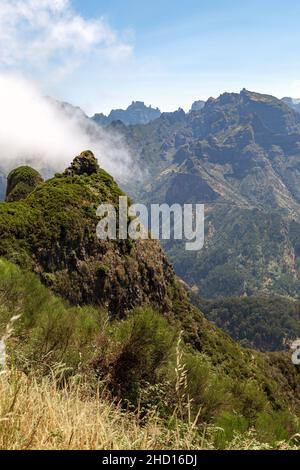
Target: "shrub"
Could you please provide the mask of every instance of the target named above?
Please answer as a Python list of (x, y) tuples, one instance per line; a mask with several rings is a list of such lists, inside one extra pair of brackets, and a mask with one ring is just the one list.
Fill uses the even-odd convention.
[(250, 380), (242, 384), (240, 390), (241, 390), (240, 401), (241, 411), (243, 415), (250, 420), (254, 420), (257, 414), (265, 410), (269, 407), (268, 401), (266, 396), (262, 390), (260, 390), (258, 383)]
[(229, 391), (229, 379), (216, 376), (209, 361), (205, 355), (199, 353), (191, 352), (185, 355), (185, 365), (187, 372), (187, 391), (192, 403), (193, 412), (195, 416), (198, 415), (200, 420), (208, 421), (213, 417), (217, 415), (223, 410), (228, 408), (232, 401), (232, 397)]
[(114, 394), (127, 399), (133, 403), (137, 403), (143, 385), (148, 384), (152, 385), (166, 379), (168, 362), (174, 353), (177, 333), (160, 314), (149, 308), (140, 308), (133, 311), (126, 320), (113, 323), (107, 336), (100, 337), (100, 355), (94, 362), (94, 366), (100, 376), (105, 378)]
[(273, 445), (280, 441), (288, 441), (299, 429), (299, 424), (294, 417), (289, 411), (285, 410), (286, 411), (270, 412), (263, 412), (259, 413), (256, 422), (256, 427), (258, 436), (261, 442), (265, 442), (269, 443)]
[(247, 419), (242, 416), (225, 412), (219, 416), (216, 420), (215, 424), (219, 428), (215, 436), (214, 444), (216, 448), (222, 450), (226, 448), (228, 444), (233, 440), (235, 436), (244, 434), (248, 430), (249, 426)]

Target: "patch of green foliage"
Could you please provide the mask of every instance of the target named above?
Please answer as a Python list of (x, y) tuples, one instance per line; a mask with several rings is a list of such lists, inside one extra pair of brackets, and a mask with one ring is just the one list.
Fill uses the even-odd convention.
[[(117, 205), (119, 196), (124, 195), (111, 176), (102, 169), (98, 169), (96, 173), (70, 176), (58, 175), (45, 183), (40, 184), (21, 201), (0, 203), (0, 255), (29, 270), (39, 271), (46, 283), (75, 303), (82, 303), (82, 288), (85, 277), (87, 290), (94, 288), (95, 280), (97, 273), (97, 261), (92, 263), (92, 257), (99, 249), (99, 242), (96, 235), (96, 228), (98, 221), (96, 214), (97, 207), (102, 203), (110, 203)], [(11, 182), (12, 188), (15, 179), (20, 175), (17, 169), (16, 174), (12, 172)], [(91, 295), (90, 290), (85, 296)], [(90, 265), (85, 261), (90, 260)]]
[(300, 337), (300, 302), (289, 299), (276, 296), (272, 297), (266, 296), (235, 298), (229, 298), (210, 301), (206, 301), (196, 296), (193, 300), (205, 315), (207, 319), (213, 322), (220, 328), (227, 332), (234, 340), (239, 341), (242, 345), (264, 351), (269, 351), (284, 350), (285, 346), (284, 342)]
[(149, 308), (138, 308), (128, 315), (126, 321), (115, 322), (108, 328), (100, 346), (100, 354), (94, 362), (95, 370), (100, 377), (109, 377), (109, 385), (115, 395), (125, 398), (136, 405), (139, 399), (142, 386), (153, 385), (163, 382), (168, 371), (171, 359), (174, 355), (176, 338), (178, 334), (177, 330), (169, 326), (163, 316)]
[(94, 342), (95, 338), (107, 320), (107, 314), (103, 311), (90, 306), (82, 307), (72, 307), (62, 300), (54, 295), (44, 286), (40, 282), (33, 273), (24, 273), (17, 267), (0, 258), (0, 295), (1, 299), (0, 314), (0, 337), (4, 334), (6, 326), (12, 316), (20, 315), (19, 320), (15, 322), (14, 327), (13, 339), (10, 344), (10, 354), (14, 361), (25, 371), (33, 366), (46, 374), (54, 364), (64, 363), (74, 372), (81, 363), (87, 363), (93, 354)]

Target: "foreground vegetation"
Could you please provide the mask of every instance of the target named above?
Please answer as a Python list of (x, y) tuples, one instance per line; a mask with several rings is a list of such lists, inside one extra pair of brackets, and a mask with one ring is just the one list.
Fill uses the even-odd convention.
[[(214, 365), (208, 354), (197, 352), (183, 341), (184, 334), (175, 323), (171, 324), (160, 314), (149, 308), (137, 308), (123, 321), (109, 321), (107, 311), (91, 307), (72, 307), (54, 295), (32, 274), (24, 273), (8, 261), (0, 260), (0, 337), (6, 337), (7, 360), (6, 371), (0, 375), (0, 405), (1, 413), (0, 442), (1, 448), (82, 449), (155, 449), (178, 448), (182, 449), (229, 448), (295, 448), (298, 444), (300, 426), (294, 402), (288, 406), (280, 401), (279, 393), (273, 390), (275, 402), (270, 401), (249, 367), (249, 376), (239, 377), (226, 373)], [(242, 352), (253, 361), (260, 361), (260, 355), (255, 360), (252, 352)], [(240, 359), (236, 354), (237, 368)]]
[[(78, 379), (69, 384), (68, 388), (58, 389), (54, 372), (52, 377), (38, 381), (34, 378), (15, 372), (0, 374), (0, 449), (27, 450), (33, 449), (50, 450), (117, 450), (180, 449), (185, 450), (218, 448), (217, 443), (222, 441), (227, 431), (215, 426), (207, 426), (196, 427), (194, 423), (184, 424), (174, 417), (167, 422), (163, 421), (157, 413), (153, 412), (142, 418), (139, 412), (124, 411), (119, 404), (108, 400), (103, 392), (92, 396), (87, 386)], [(255, 431), (251, 430), (242, 434), (236, 433), (226, 448), (235, 450), (242, 449), (254, 450), (259, 449), (298, 449), (297, 435), (288, 442), (279, 441), (272, 446), (260, 442)]]

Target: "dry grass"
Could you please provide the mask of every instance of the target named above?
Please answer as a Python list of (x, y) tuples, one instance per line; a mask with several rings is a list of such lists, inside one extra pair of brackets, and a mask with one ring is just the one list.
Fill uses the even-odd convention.
[[(139, 418), (138, 413), (124, 412), (117, 404), (110, 401), (99, 393), (92, 396), (84, 384), (76, 383), (65, 389), (59, 389), (55, 378), (38, 380), (16, 372), (1, 372), (0, 377), (0, 450), (29, 450), (33, 449), (48, 450), (162, 450), (174, 449), (189, 450), (213, 449), (214, 434), (221, 429), (207, 426), (200, 431), (198, 427), (192, 423), (185, 425), (174, 419), (171, 428), (158, 418), (154, 413), (148, 417), (147, 422), (143, 424)], [(250, 431), (245, 435), (237, 435), (227, 448), (234, 450), (247, 450), (270, 449), (269, 445), (257, 441), (254, 431)], [(276, 448), (281, 450), (294, 449), (299, 449), (299, 444), (282, 442), (277, 444)]]
[(199, 432), (192, 425), (187, 429), (181, 429), (179, 425), (170, 430), (153, 414), (144, 426), (140, 421), (137, 414), (122, 411), (119, 406), (98, 395), (93, 397), (86, 393), (84, 385), (72, 385), (66, 389), (61, 390), (57, 388), (55, 380), (47, 379), (38, 382), (35, 378), (30, 378), (15, 372), (13, 373), (1, 373), (0, 378), (0, 449), (24, 449), (80, 449), (84, 450), (91, 449), (120, 450), (129, 449), (186, 449), (208, 447), (204, 439), (199, 439)]

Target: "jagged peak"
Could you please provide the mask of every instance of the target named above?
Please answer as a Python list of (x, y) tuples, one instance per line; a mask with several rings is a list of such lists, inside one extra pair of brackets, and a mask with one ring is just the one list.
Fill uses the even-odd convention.
[(94, 154), (91, 150), (87, 150), (80, 153), (80, 155), (76, 156), (73, 160), (70, 166), (65, 170), (64, 175), (72, 176), (77, 175), (81, 175), (85, 174), (90, 175), (94, 173), (97, 173), (100, 167), (97, 159)]

